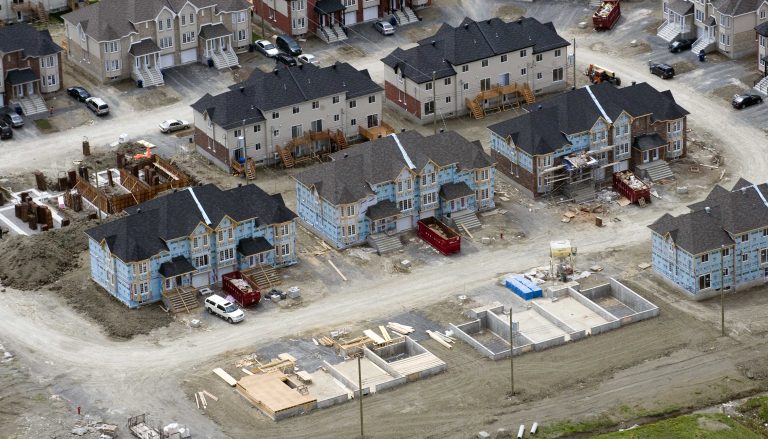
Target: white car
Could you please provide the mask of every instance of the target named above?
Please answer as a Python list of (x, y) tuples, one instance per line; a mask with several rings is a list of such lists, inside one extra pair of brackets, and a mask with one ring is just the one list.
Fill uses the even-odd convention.
[(319, 65), (319, 62), (315, 56), (311, 54), (302, 54), (297, 57), (298, 61), (302, 64), (308, 64)]
[(217, 295), (211, 295), (204, 300), (205, 306), (208, 313), (216, 315), (224, 319), (230, 323), (236, 323), (242, 321), (245, 316), (244, 312), (236, 305)]
[(255, 42), (257, 50), (269, 57), (274, 57), (278, 55), (279, 51), (270, 41), (266, 40), (259, 40)]
[(176, 131), (190, 128), (190, 124), (184, 120), (166, 120), (159, 124), (160, 131), (164, 133), (168, 133)]
[(109, 106), (101, 99), (97, 97), (88, 97), (85, 101), (87, 107), (97, 115), (100, 116), (105, 115), (109, 113)]

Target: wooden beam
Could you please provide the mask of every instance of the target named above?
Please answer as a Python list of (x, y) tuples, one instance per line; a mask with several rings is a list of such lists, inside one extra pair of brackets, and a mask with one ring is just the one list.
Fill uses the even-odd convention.
[(213, 372), (226, 382), (226, 383), (232, 387), (236, 386), (237, 382), (234, 378), (222, 369), (220, 368), (216, 368), (212, 370), (214, 371)]
[(375, 343), (380, 344), (384, 343), (386, 340), (380, 336), (378, 335), (373, 331), (369, 329), (367, 329), (362, 332), (366, 335), (366, 336), (375, 342)]
[(334, 263), (329, 259), (328, 261), (329, 263), (344, 281), (346, 281), (348, 280), (342, 273)]

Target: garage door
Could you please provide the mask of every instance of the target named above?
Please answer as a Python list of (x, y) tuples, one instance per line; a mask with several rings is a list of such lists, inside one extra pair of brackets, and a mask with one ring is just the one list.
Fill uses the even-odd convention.
[(209, 284), (209, 272), (204, 272), (206, 273), (202, 273), (193, 275), (192, 280), (192, 286), (196, 288), (210, 285)]
[(407, 216), (399, 218), (396, 223), (396, 231), (401, 231), (408, 230), (412, 228), (412, 218), (409, 214)]
[(195, 48), (191, 49), (185, 50), (181, 52), (181, 64), (185, 64), (195, 62), (197, 61), (197, 50)]
[(173, 67), (174, 65), (174, 54), (169, 54), (167, 55), (162, 55), (160, 58), (160, 64), (161, 68), (166, 68)]
[(351, 11), (353, 12), (348, 12), (344, 14), (344, 22), (346, 26), (350, 26), (356, 24), (357, 22), (356, 11)]
[(363, 20), (365, 21), (369, 21), (376, 20), (378, 17), (378, 6), (374, 6), (372, 7), (364, 8), (363, 11)]

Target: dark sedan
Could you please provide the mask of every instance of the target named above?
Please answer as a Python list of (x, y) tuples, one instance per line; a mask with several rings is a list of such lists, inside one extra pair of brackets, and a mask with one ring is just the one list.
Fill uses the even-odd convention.
[(79, 86), (74, 86), (76, 87), (71, 87), (67, 89), (67, 93), (72, 97), (76, 99), (81, 102), (85, 102), (87, 98), (91, 97), (90, 93), (84, 88)]
[(741, 95), (735, 95), (732, 101), (732, 106), (736, 109), (742, 109), (754, 105), (762, 103), (763, 101), (762, 97), (758, 95), (750, 94), (745, 94)]
[(678, 53), (687, 50), (691, 50), (693, 43), (697, 40), (691, 39), (682, 39), (671, 42), (668, 47), (671, 53)]
[(295, 58), (287, 54), (283, 53), (279, 53), (275, 58), (278, 63), (282, 63), (286, 66), (296, 66), (297, 62)]

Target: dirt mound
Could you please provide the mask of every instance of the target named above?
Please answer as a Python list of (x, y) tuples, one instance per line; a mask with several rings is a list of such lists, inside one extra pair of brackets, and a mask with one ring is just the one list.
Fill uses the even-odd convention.
[(79, 221), (67, 227), (31, 236), (7, 236), (0, 240), (0, 282), (4, 285), (23, 290), (28, 290), (52, 283), (60, 276), (67, 271), (79, 267), (78, 255), (87, 249), (87, 238), (84, 234), (84, 230), (95, 225), (95, 222)]

